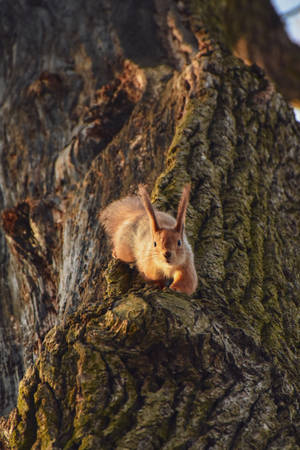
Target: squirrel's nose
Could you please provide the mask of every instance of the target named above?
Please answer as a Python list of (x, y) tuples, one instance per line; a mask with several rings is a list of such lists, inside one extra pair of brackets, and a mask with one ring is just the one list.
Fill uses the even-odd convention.
[(164, 255), (166, 259), (166, 260), (170, 259), (171, 255), (171, 252), (170, 251), (166, 251), (164, 254)]

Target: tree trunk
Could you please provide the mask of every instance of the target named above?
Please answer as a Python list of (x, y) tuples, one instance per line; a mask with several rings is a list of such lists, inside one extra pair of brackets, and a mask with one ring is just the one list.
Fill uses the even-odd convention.
[[(295, 449), (299, 440), (299, 372), (296, 364), (297, 316), (300, 288), (299, 127), (289, 106), (257, 66), (247, 66), (227, 49), (228, 36), (222, 14), (224, 2), (128, 1), (31, 1), (2, 2), (1, 31), (1, 167), (0, 172), (2, 220), (1, 238), (0, 307), (0, 401), (3, 417), (0, 423), (0, 444), (5, 448), (28, 449), (209, 449)], [(167, 289), (161, 290), (146, 284), (134, 268), (111, 258), (110, 246), (98, 219), (100, 210), (111, 201), (136, 192), (137, 183), (147, 183), (156, 207), (174, 215), (183, 185), (190, 180), (192, 187), (186, 230), (193, 247), (199, 283), (196, 293), (190, 297)], [(24, 374), (17, 397), (18, 382)]]

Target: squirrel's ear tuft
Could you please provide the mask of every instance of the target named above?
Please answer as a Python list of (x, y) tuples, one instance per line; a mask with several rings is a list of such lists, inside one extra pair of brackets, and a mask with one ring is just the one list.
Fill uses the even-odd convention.
[(139, 187), (139, 194), (143, 202), (143, 204), (148, 215), (150, 222), (152, 230), (154, 233), (158, 231), (159, 227), (157, 221), (151, 201), (148, 193), (146, 189), (145, 185), (139, 184), (138, 189)]
[(183, 190), (179, 204), (178, 209), (176, 222), (175, 229), (177, 232), (182, 233), (183, 231), (184, 226), (187, 207), (188, 206), (191, 187), (191, 183), (187, 183), (189, 184), (186, 184)]

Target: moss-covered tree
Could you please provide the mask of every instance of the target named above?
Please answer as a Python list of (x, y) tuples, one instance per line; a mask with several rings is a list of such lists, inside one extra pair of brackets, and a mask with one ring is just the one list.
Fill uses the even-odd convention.
[[(0, 441), (3, 447), (21, 449), (251, 449), (295, 449), (299, 440), (299, 369), (296, 364), (298, 302), (300, 290), (299, 127), (286, 100), (299, 100), (299, 69), (288, 64), (276, 78), (265, 52), (260, 11), (270, 11), (277, 28), (274, 41), (285, 32), (267, 0), (250, 2), (220, 1), (134, 1), (27, 0), (1, 3), (1, 186), (0, 349), (1, 353), (0, 402), (4, 416), (0, 423)], [(187, 233), (194, 249), (199, 284), (193, 297), (147, 286), (133, 267), (111, 259), (109, 245), (98, 219), (99, 210), (113, 200), (136, 191), (138, 182), (147, 182), (157, 207), (175, 214), (182, 187), (189, 180), (193, 186), (187, 214)], [(286, 56), (300, 51), (286, 40)], [(16, 399), (18, 382), (27, 368)]]

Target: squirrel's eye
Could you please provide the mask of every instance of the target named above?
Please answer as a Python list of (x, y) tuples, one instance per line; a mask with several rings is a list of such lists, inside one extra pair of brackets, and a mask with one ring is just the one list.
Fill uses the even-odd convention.
[(177, 244), (179, 245), (177, 246), (181, 246), (181, 240), (178, 240)]
[(154, 247), (158, 246), (157, 245), (156, 241), (153, 242)]

